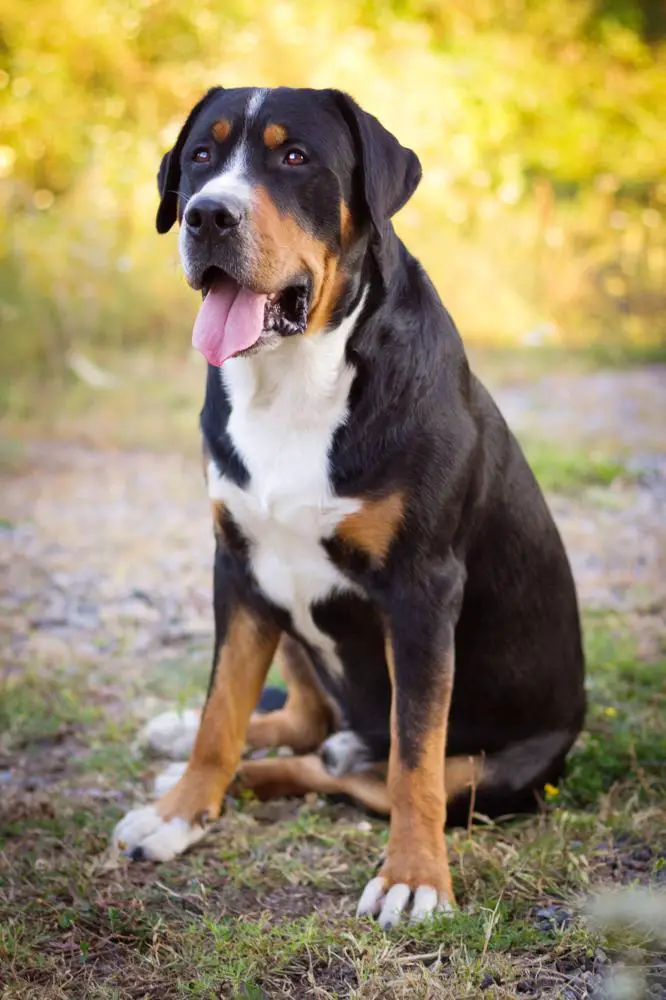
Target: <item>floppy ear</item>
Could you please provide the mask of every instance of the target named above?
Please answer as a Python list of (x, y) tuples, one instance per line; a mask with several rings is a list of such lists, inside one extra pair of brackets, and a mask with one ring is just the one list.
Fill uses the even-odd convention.
[(380, 238), (387, 222), (408, 200), (414, 192), (421, 178), (422, 173), (420, 161), (413, 151), (401, 145), (395, 137), (373, 116), (362, 110), (350, 96), (340, 91), (333, 91), (337, 104), (351, 131), (355, 143), (362, 181), (362, 188), (366, 208), (376, 236)]
[(162, 234), (169, 231), (177, 219), (178, 195), (180, 185), (181, 173), (180, 157), (187, 137), (198, 115), (211, 98), (223, 91), (223, 87), (214, 87), (208, 91), (190, 112), (178, 136), (174, 147), (164, 155), (159, 168), (157, 180), (159, 193), (161, 198), (156, 217), (156, 226), (158, 233)]

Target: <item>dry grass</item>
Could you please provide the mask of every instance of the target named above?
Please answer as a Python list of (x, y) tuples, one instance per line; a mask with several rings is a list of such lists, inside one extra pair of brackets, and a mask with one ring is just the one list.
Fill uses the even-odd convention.
[(587, 623), (592, 699), (588, 728), (573, 757), (570, 777), (540, 815), (448, 834), (461, 912), (453, 919), (385, 934), (352, 918), (354, 901), (386, 839), (386, 826), (349, 806), (322, 802), (232, 803), (207, 842), (179, 861), (162, 867), (109, 865), (105, 853), (112, 825), (157, 767), (131, 748), (132, 717), (118, 716), (123, 689), (100, 691), (94, 677), (73, 665), (62, 671), (35, 662), (31, 675), (9, 677), (2, 690), (0, 909), (0, 979), (3, 999), (207, 997), (429, 998), (559, 996), (566, 985), (577, 998), (606, 968), (601, 931), (592, 931), (579, 911), (587, 895), (600, 885), (661, 884), (666, 866), (666, 719), (663, 685), (664, 664), (637, 663), (629, 636), (616, 619), (597, 616)]

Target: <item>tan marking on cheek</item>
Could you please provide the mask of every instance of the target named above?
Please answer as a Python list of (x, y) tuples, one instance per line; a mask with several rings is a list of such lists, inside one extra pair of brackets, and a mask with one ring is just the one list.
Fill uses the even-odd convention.
[(241, 608), (234, 612), (217, 659), (215, 673), (187, 770), (176, 786), (158, 801), (156, 808), (161, 817), (167, 821), (176, 816), (193, 823), (206, 815), (211, 819), (218, 815), (224, 794), (237, 768), (243, 748), (249, 717), (259, 698), (280, 633), (259, 623), (248, 610)]
[(283, 125), (275, 123), (271, 123), (265, 127), (263, 135), (263, 140), (266, 146), (270, 149), (275, 149), (282, 145), (287, 140), (288, 136), (287, 129)]
[(229, 137), (232, 127), (230, 121), (226, 119), (220, 119), (213, 124), (212, 131), (212, 135), (216, 142), (224, 142)]
[(338, 526), (336, 534), (340, 540), (362, 551), (376, 560), (383, 561), (386, 556), (403, 520), (404, 512), (404, 496), (397, 492), (379, 500), (365, 502), (360, 510), (345, 517)]
[(352, 243), (354, 233), (352, 216), (348, 206), (342, 199), (340, 205), (340, 230), (341, 244), (344, 249)]
[(224, 524), (225, 510), (225, 506), (221, 501), (215, 500), (211, 500), (211, 510), (215, 535), (221, 538), (225, 536)]
[(281, 214), (264, 187), (260, 186), (256, 189), (254, 201), (253, 224), (258, 245), (257, 264), (254, 276), (259, 286), (270, 290), (282, 287), (305, 270), (313, 280), (312, 299), (306, 334), (316, 333), (327, 325), (344, 283), (344, 276), (340, 273), (338, 257), (321, 241), (306, 231), (294, 217), (288, 214)]
[(324, 261), (322, 281), (315, 283), (315, 291), (309, 316), (308, 324), (305, 331), (306, 335), (316, 334), (327, 326), (344, 287), (345, 279), (339, 268), (339, 259), (333, 255), (329, 254)]

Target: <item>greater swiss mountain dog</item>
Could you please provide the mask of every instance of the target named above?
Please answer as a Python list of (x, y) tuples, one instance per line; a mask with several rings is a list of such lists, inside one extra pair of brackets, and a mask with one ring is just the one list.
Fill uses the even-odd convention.
[[(386, 860), (362, 893), (357, 913), (377, 915), (386, 927), (408, 911), (415, 920), (454, 904), (444, 833), (445, 821), (464, 822), (471, 808), (490, 817), (533, 808), (545, 783), (557, 783), (585, 714), (584, 669), (575, 586), (561, 539), (528, 463), (489, 394), (470, 371), (460, 336), (423, 267), (398, 239), (390, 220), (412, 195), (422, 175), (418, 158), (348, 96), (336, 90), (216, 88), (195, 105), (159, 171), (158, 231), (165, 234), (179, 219), (181, 260), (188, 283), (204, 294), (192, 340), (208, 361), (206, 395), (201, 417), (205, 471), (215, 530), (214, 604), (215, 647), (209, 691), (188, 765), (178, 783), (153, 805), (131, 811), (116, 828), (116, 843), (132, 857), (168, 861), (201, 838), (230, 787), (247, 786), (261, 796), (315, 792), (348, 796), (376, 812), (391, 813)], [(288, 689), (285, 705), (267, 714), (254, 711), (277, 653)], [(292, 756), (242, 760), (244, 747), (291, 746)]]

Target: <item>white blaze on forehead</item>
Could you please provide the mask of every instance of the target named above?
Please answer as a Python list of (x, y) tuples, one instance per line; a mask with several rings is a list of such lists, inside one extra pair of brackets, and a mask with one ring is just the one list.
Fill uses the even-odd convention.
[(256, 89), (250, 94), (243, 116), (243, 126), (241, 135), (230, 156), (225, 162), (220, 173), (207, 182), (192, 198), (189, 204), (194, 206), (199, 198), (231, 196), (246, 205), (250, 203), (252, 195), (252, 189), (248, 179), (248, 133), (267, 94), (266, 89)]
[[(189, 199), (186, 207), (196, 207), (197, 202), (205, 198), (213, 198), (222, 201), (226, 198), (233, 199), (243, 208), (249, 208), (252, 202), (253, 190), (248, 177), (248, 133), (267, 94), (267, 90), (258, 88), (252, 91), (245, 107), (241, 134), (230, 155), (225, 161), (220, 172), (204, 184), (202, 188)], [(181, 226), (179, 236), (179, 248), (182, 266), (187, 275), (189, 269), (188, 234), (186, 226)]]
[(268, 93), (267, 89), (261, 88), (255, 88), (250, 97), (247, 106), (245, 114), (246, 127), (252, 124), (256, 116)]

